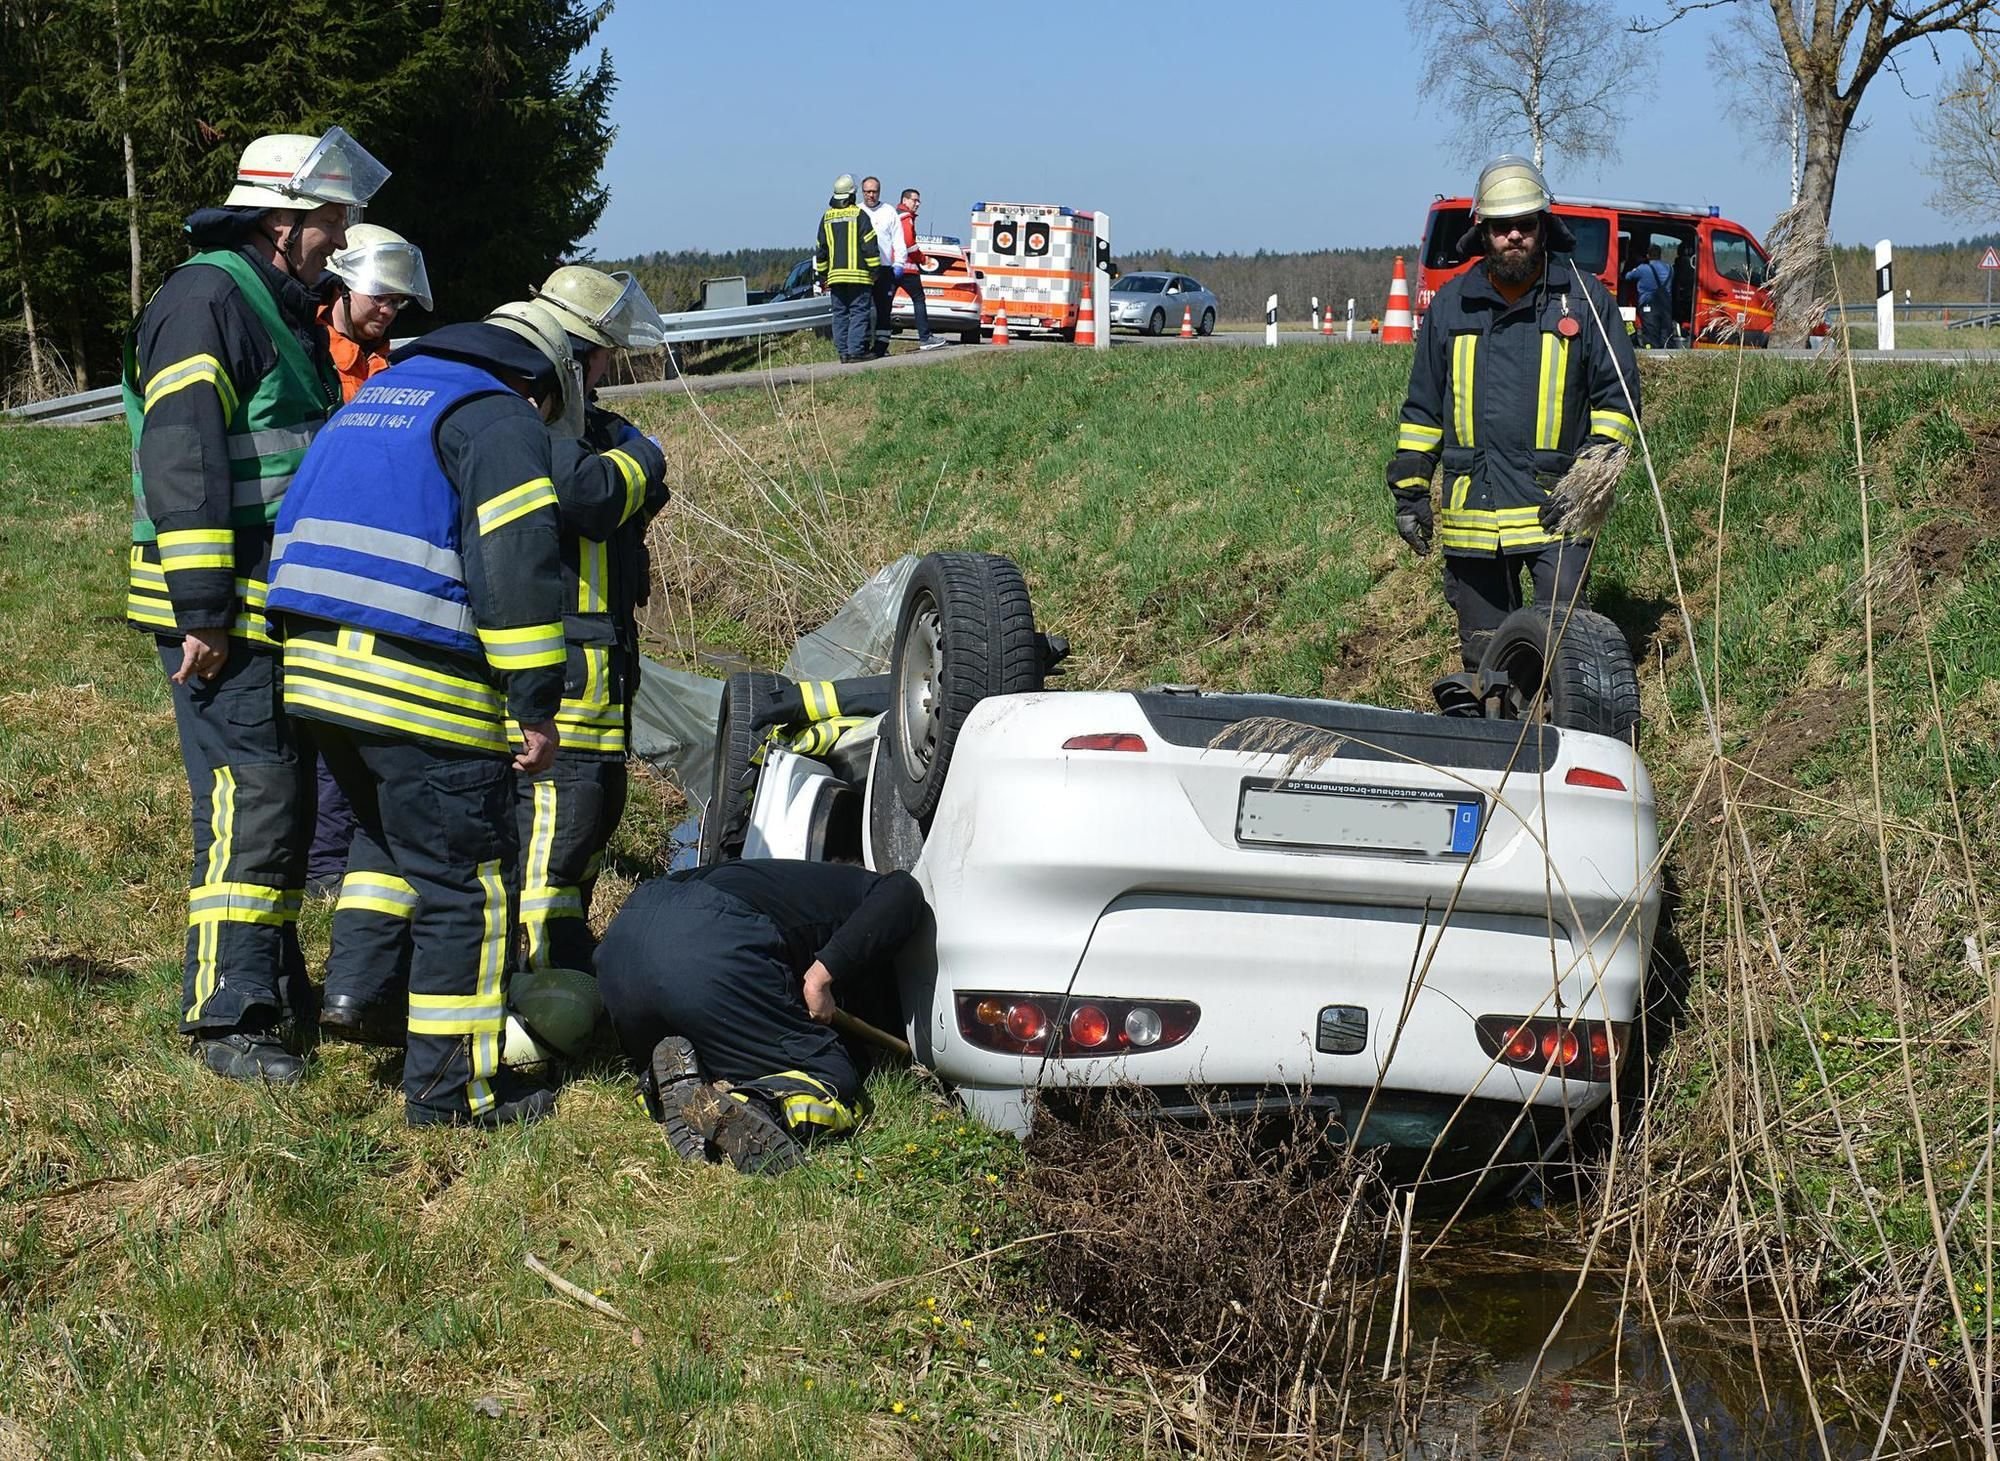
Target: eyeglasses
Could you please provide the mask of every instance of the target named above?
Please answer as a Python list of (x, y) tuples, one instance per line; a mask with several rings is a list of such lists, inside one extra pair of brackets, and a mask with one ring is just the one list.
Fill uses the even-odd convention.
[(408, 307), (413, 302), (409, 297), (398, 295), (374, 296), (376, 307), (394, 312), (399, 312)]

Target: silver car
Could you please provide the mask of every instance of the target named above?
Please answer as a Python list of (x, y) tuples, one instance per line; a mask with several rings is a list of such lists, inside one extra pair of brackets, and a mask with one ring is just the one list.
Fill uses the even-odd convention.
[(1111, 328), (1136, 330), (1152, 336), (1178, 330), (1186, 317), (1197, 334), (1204, 336), (1212, 334), (1220, 311), (1217, 297), (1197, 281), (1185, 275), (1170, 272), (1146, 271), (1123, 274), (1111, 287)]

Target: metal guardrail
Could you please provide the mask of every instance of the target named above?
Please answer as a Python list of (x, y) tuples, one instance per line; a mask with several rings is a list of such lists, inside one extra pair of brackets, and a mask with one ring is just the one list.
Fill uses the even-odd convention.
[(763, 336), (831, 326), (831, 299), (823, 295), (798, 299), (710, 310), (687, 311), (663, 316), (667, 343), (676, 344)]
[(10, 420), (39, 424), (78, 424), (115, 418), (123, 414), (120, 386), (112, 386), (97, 390), (36, 402), (6, 410), (3, 414)]

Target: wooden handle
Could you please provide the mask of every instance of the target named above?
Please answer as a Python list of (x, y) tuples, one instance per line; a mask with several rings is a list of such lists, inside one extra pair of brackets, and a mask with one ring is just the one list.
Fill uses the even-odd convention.
[(914, 1059), (912, 1048), (904, 1039), (879, 1028), (843, 1010), (836, 1008), (831, 1021), (833, 1028), (843, 1033), (899, 1054), (908, 1059)]

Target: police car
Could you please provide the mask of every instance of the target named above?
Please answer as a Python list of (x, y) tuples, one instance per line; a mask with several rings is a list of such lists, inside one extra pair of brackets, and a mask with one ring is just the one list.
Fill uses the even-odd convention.
[(1636, 750), (1636, 679), (1616, 627), (1579, 609), (1552, 647), (1547, 619), (1529, 608), (1504, 625), (1477, 680), (1479, 699), (1452, 716), (1301, 697), (1206, 693), (1188, 685), (1087, 692), (1043, 688), (1066, 646), (1038, 632), (1021, 573), (1003, 557), (943, 553), (920, 561), (904, 594), (890, 676), (871, 686), (888, 708), (837, 737), (798, 724), (746, 737), (757, 687), (733, 680), (723, 715), (714, 823), (737, 816), (733, 835), (705, 839), (704, 856), (851, 857), (916, 875), (935, 915), (935, 940), (908, 952), (899, 975), (908, 1037), (916, 1052), (990, 1126), (1024, 1134), (1038, 1110), (1137, 1087), (1164, 1116), (1194, 1119), (1309, 1107), (1334, 1130), (1429, 1169), (1512, 1178), (1553, 1153), (1637, 1071), (1628, 1062), (1661, 901), (1653, 788)]

